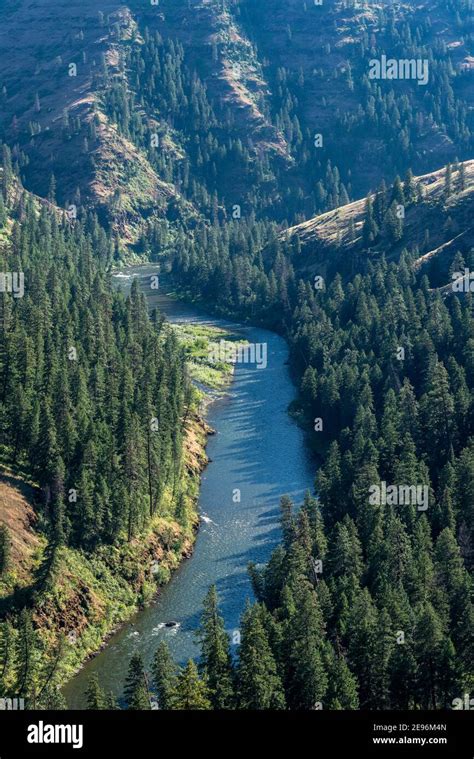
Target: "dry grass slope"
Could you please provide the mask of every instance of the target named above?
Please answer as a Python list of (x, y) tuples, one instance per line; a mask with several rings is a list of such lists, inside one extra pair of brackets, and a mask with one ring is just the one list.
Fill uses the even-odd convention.
[[(459, 192), (457, 185), (459, 181), (457, 171), (453, 172), (453, 193), (445, 199), (444, 194), (446, 167), (414, 179), (422, 187), (423, 199), (407, 209), (402, 240), (395, 245), (379, 244), (373, 248), (386, 254), (387, 258), (397, 257), (403, 248), (412, 249), (416, 246), (421, 251), (416, 265), (420, 267), (437, 257), (441, 266), (444, 260), (451, 260), (457, 250), (464, 251), (474, 246), (474, 160), (465, 162), (465, 189)], [(290, 238), (298, 235), (302, 246), (302, 254), (295, 263), (300, 271), (312, 274), (323, 274), (329, 263), (335, 263), (343, 257), (348, 257), (362, 250), (362, 234), (366, 202), (365, 198), (321, 215), (291, 228), (284, 233)], [(429, 241), (427, 246), (425, 235), (425, 230), (429, 230)]]

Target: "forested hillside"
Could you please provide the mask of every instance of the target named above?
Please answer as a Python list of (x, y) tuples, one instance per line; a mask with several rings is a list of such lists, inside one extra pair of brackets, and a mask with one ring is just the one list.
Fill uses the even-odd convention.
[[(169, 269), (177, 291), (220, 314), (272, 328), (286, 337), (298, 395), (291, 408), (319, 459), (314, 492), (295, 505), (281, 492), (282, 540), (266, 567), (249, 566), (257, 602), (243, 613), (237, 655), (232, 656), (214, 588), (206, 598), (201, 628), (202, 659), (177, 669), (164, 645), (157, 650), (151, 681), (138, 655), (132, 659), (123, 702), (130, 709), (149, 709), (154, 696), (161, 709), (440, 709), (473, 690), (474, 323), (469, 272), (474, 267), (472, 214), (474, 205), (472, 8), (467, 0), (417, 0), (411, 3), (287, 0), (175, 0), (83, 3), (65, 8), (60, 0), (34, 0), (29, 6), (30, 34), (21, 3), (5, 0), (0, 40), (3, 164), (0, 204), (0, 244), (4, 270), (25, 273), (24, 298), (3, 297), (0, 350), (1, 458), (5, 470), (32, 484), (43, 543), (22, 583), (9, 573), (9, 530), (0, 531), (2, 687), (8, 692), (26, 694), (34, 703), (62, 705), (53, 683), (63, 655), (58, 637), (38, 634), (51, 610), (65, 633), (78, 628), (67, 615), (78, 599), (86, 598), (84, 616), (120, 621), (150, 588), (147, 566), (158, 559), (163, 580), (190, 546), (195, 518), (183, 447), (194, 405), (183, 350), (158, 313), (150, 317), (136, 285), (127, 300), (110, 287), (110, 269), (127, 260), (151, 260)], [(422, 63), (418, 77), (372, 77), (370, 61), (386, 57)], [(90, 709), (117, 706), (94, 678), (87, 694)], [(63, 605), (57, 567), (68, 566), (69, 603)], [(106, 577), (106, 598), (87, 586)], [(49, 656), (29, 655), (36, 645)]]
[[(150, 597), (157, 582), (166, 580), (181, 556), (189, 552), (193, 537), (195, 484), (190, 485), (190, 463), (186, 453), (186, 439), (195, 416), (192, 388), (186, 374), (184, 350), (158, 314), (150, 320), (144, 298), (135, 285), (128, 299), (112, 290), (107, 267), (113, 255), (113, 245), (93, 214), (73, 222), (51, 202), (43, 202), (22, 190), (13, 174), (9, 149), (4, 145), (0, 210), (1, 253), (5, 272), (21, 273), (20, 287), (2, 297), (0, 355), (2, 425), (0, 435), (2, 473), (13, 472), (31, 484), (30, 493), (35, 501), (37, 550), (22, 578), (10, 549), (19, 537), (10, 533), (8, 518), (0, 534), (2, 690), (34, 701), (52, 683), (63, 652), (77, 666), (84, 655), (90, 653), (113, 624), (130, 614), (138, 600)], [(50, 662), (51, 650), (40, 665), (35, 649), (50, 645), (56, 653)], [(46, 669), (43, 682), (37, 668)]]
[[(59, 0), (33, 0), (28, 9), (28, 26), (20, 5), (6, 0), (2, 28), (2, 129), (27, 188), (46, 196), (51, 174), (55, 175), (59, 204), (91, 202), (111, 224), (120, 244), (139, 244), (143, 230), (153, 252), (167, 244), (164, 232), (181, 220), (186, 225), (201, 214), (209, 218), (231, 219), (237, 204), (243, 217), (258, 216), (292, 224), (355, 199), (410, 168), (417, 174), (435, 170), (447, 163), (472, 157), (472, 67), (469, 4), (463, 0), (437, 0), (396, 5), (345, 1), (317, 4), (298, 0), (255, 3), (248, 0), (162, 0), (156, 5), (133, 0), (126, 6), (109, 0), (98, 7), (90, 0), (67, 10)], [(369, 60), (383, 55), (428, 61), (430, 78), (425, 87), (414, 81), (373, 80), (369, 76)], [(68, 32), (62, 37), (55, 20), (61, 18)], [(35, 24), (34, 36), (25, 30)]]
[[(416, 241), (388, 260), (382, 252), (373, 252), (363, 241), (383, 202), (387, 215), (393, 198), (409, 208), (415, 203), (418, 220), (429, 212), (421, 195), (422, 180), (396, 184), (366, 203), (357, 257), (346, 266), (327, 266), (329, 277), (300, 276), (294, 267), (311, 260), (312, 239), (301, 245), (298, 230), (260, 243), (267, 258), (237, 244), (245, 239), (242, 229), (222, 239), (217, 232), (206, 240), (201, 255), (194, 250), (177, 259), (178, 281), (227, 313), (238, 311), (285, 331), (291, 346), (291, 366), (300, 378), (300, 399), (294, 410), (309, 429), (315, 447), (325, 458), (315, 480), (317, 499), (308, 495), (298, 512), (287, 498), (281, 499), (283, 541), (264, 570), (250, 567), (258, 604), (244, 615), (238, 664), (233, 672), (225, 632), (214, 616), (203, 617), (202, 683), (188, 668), (177, 679), (166, 664), (166, 688), (171, 688), (171, 701), (163, 687), (163, 650), (157, 654), (157, 696), (176, 709), (192, 678), (195, 708), (204, 688), (210, 707), (311, 709), (316, 708), (425, 709), (450, 708), (458, 693), (472, 689), (474, 622), (472, 603), (473, 533), (472, 492), (473, 464), (473, 345), (472, 298), (468, 291), (459, 295), (446, 285), (447, 299), (429, 282), (430, 266), (420, 265)], [(371, 491), (392, 485), (419, 488), (420, 500), (403, 501), (397, 496), (370, 500)], [(472, 269), (472, 247), (456, 251), (444, 265), (451, 273)], [(443, 204), (455, 209), (450, 171), (443, 172)], [(324, 227), (324, 217), (302, 226), (303, 241), (307, 228)], [(225, 695), (215, 682), (225, 674), (230, 679)], [(457, 185), (462, 204), (466, 187)], [(331, 253), (338, 254), (337, 236)], [(430, 263), (436, 277), (440, 269)]]

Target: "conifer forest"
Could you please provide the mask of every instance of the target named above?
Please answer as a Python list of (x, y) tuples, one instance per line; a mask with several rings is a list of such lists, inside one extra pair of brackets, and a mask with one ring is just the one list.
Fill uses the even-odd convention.
[[(390, 734), (381, 717), (395, 724), (392, 743), (419, 743), (421, 756), (465, 756), (429, 746), (443, 740), (442, 724), (454, 712), (474, 710), (474, 30), (472, 0), (101, 0), (1, 0), (0, 13), (0, 754), (3, 724), (23, 712), (29, 726), (25, 745), (60, 742), (87, 750), (86, 713), (100, 711), (120, 729), (134, 724), (134, 712), (150, 712), (150, 731), (164, 731), (168, 712), (181, 712), (183, 726), (227, 719), (259, 721), (261, 712), (298, 713), (317, 734), (319, 719), (361, 719), (369, 711), (374, 737)], [(418, 713), (418, 722), (434, 724), (416, 739), (401, 722)], [(210, 712), (189, 724), (185, 712)]]

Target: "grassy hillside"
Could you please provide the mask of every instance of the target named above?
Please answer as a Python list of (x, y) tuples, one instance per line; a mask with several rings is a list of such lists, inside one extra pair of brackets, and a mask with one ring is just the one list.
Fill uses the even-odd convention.
[[(15, 147), (14, 154), (27, 189), (45, 198), (51, 192), (51, 175), (55, 181), (55, 197), (62, 206), (87, 204), (94, 207), (104, 221), (109, 221), (123, 242), (135, 241), (145, 217), (155, 212), (165, 216), (170, 203), (180, 205), (179, 191), (160, 178), (135, 146), (118, 133), (102, 111), (98, 91), (103, 70), (119, 71), (121, 62), (118, 46), (126, 44), (135, 33), (136, 25), (127, 7), (115, 2), (96, 3), (88, 0), (79, 6), (68, 6), (54, 0), (37, 0), (24, 8), (16, 2), (4, 2), (1, 33), (2, 103), (0, 125), (2, 136)], [(191, 211), (184, 202), (185, 215)]]
[[(376, 258), (383, 254), (389, 259), (397, 259), (404, 248), (416, 254), (416, 269), (427, 272), (436, 270), (436, 284), (443, 284), (443, 278), (447, 278), (450, 265), (456, 252), (467, 253), (474, 245), (474, 161), (466, 161), (464, 165), (464, 179), (462, 188), (459, 169), (452, 171), (451, 192), (446, 194), (446, 167), (422, 176), (414, 177), (413, 182), (417, 189), (417, 200), (411, 204), (404, 206), (403, 230), (400, 239), (395, 241), (387, 234), (381, 234), (372, 244), (368, 255), (363, 238), (363, 230), (366, 213), (366, 199), (362, 199), (316, 217), (289, 229), (281, 236), (293, 242), (299, 240), (300, 252), (292, 258), (297, 271), (303, 274), (324, 276), (326, 272), (351, 271), (358, 260), (368, 256)], [(371, 193), (371, 199), (375, 202), (376, 195)]]

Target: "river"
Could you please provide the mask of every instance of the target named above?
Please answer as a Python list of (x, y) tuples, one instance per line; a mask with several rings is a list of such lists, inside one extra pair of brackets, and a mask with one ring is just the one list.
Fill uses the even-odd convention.
[[(176, 661), (181, 663), (198, 654), (195, 632), (199, 622), (202, 601), (210, 585), (216, 583), (227, 631), (231, 634), (239, 629), (239, 618), (247, 599), (252, 599), (252, 591), (246, 568), (249, 561), (264, 563), (279, 540), (279, 497), (287, 493), (300, 503), (307, 489), (313, 490), (314, 466), (304, 442), (304, 434), (287, 413), (287, 407), (296, 394), (287, 363), (289, 349), (281, 337), (267, 330), (233, 324), (233, 329), (242, 333), (249, 342), (267, 344), (267, 368), (237, 363), (233, 381), (225, 397), (217, 399), (208, 407), (207, 420), (217, 433), (209, 438), (207, 452), (211, 461), (202, 476), (199, 504), (201, 523), (192, 557), (183, 563), (152, 604), (140, 612), (111, 637), (106, 647), (66, 684), (64, 692), (70, 708), (84, 708), (84, 690), (92, 673), (97, 673), (102, 687), (120, 697), (131, 656), (138, 651), (149, 667), (159, 641), (166, 640)], [(147, 289), (151, 305), (157, 304), (171, 322), (197, 321), (218, 326), (229, 326), (229, 322), (210, 316), (189, 305)], [(149, 277), (153, 267), (128, 267), (119, 279), (125, 288), (129, 287), (133, 276)], [(233, 496), (236, 489), (241, 490), (240, 503), (234, 503)], [(171, 629), (165, 624), (172, 621), (179, 624)]]

